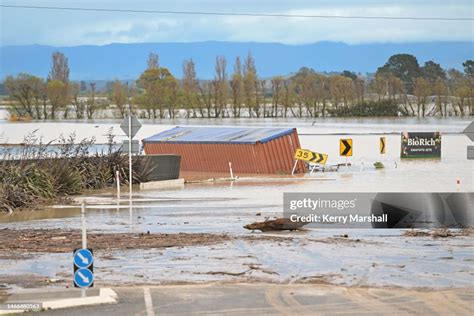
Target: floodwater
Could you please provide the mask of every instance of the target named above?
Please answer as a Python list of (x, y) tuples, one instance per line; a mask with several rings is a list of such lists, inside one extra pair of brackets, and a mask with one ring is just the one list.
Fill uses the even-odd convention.
[[(146, 122), (137, 136), (141, 139), (180, 124), (275, 126), (297, 127), (302, 147), (329, 155), (328, 165), (350, 162), (353, 166), (336, 172), (315, 173), (304, 177), (279, 179), (253, 179), (245, 177), (233, 182), (187, 184), (183, 188), (137, 192), (135, 197), (144, 200), (134, 203), (131, 212), (127, 203), (116, 206), (113, 190), (94, 194), (91, 198), (102, 199), (100, 204), (91, 202), (87, 211), (87, 230), (95, 232), (152, 232), (169, 233), (184, 232), (227, 233), (237, 236), (251, 233), (241, 226), (269, 217), (282, 216), (283, 192), (473, 192), (474, 162), (466, 159), (466, 147), (471, 143), (468, 138), (460, 133), (470, 122), (464, 119), (385, 119), (283, 120), (248, 120), (181, 120), (164, 124)], [(249, 244), (238, 240), (214, 246), (188, 247), (144, 251), (140, 250), (116, 251), (98, 254), (97, 270), (99, 283), (109, 284), (114, 282), (133, 283), (194, 282), (229, 280), (263, 280), (273, 282), (295, 282), (303, 278), (321, 278), (324, 282), (351, 285), (390, 285), (416, 287), (472, 286), (474, 279), (473, 268), (473, 237), (459, 237), (441, 240), (413, 237), (402, 237), (400, 230), (310, 230), (300, 233), (283, 233), (278, 235), (295, 237), (279, 244), (267, 242)], [(47, 141), (57, 138), (60, 133), (67, 134), (74, 131), (79, 138), (95, 136), (100, 144), (110, 128), (117, 136), (121, 133), (117, 122), (71, 123), (8, 123), (0, 121), (0, 143), (19, 144), (27, 132), (35, 130)], [(26, 229), (39, 228), (81, 229), (80, 210), (74, 206), (49, 207), (46, 211), (0, 215), (0, 228)], [(31, 259), (17, 260), (1, 259), (0, 264), (10, 274), (34, 273), (51, 277), (69, 277), (70, 254), (42, 254)], [(400, 131), (442, 131), (442, 153), (440, 159), (400, 159)], [(347, 159), (338, 156), (340, 138), (353, 138), (354, 156)], [(346, 233), (353, 239), (360, 239), (360, 243), (327, 243), (314, 240)], [(247, 270), (249, 265), (258, 265), (263, 269), (246, 272), (238, 277), (213, 272), (239, 273)], [(379, 136), (386, 136), (386, 155), (379, 154)], [(371, 165), (378, 160), (386, 166), (378, 171)]]

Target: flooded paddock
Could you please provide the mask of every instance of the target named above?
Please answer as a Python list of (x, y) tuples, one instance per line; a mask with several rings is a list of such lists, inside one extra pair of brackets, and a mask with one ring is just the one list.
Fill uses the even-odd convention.
[[(241, 178), (235, 181), (188, 183), (181, 188), (139, 191), (137, 187), (131, 210), (127, 201), (116, 203), (113, 189), (87, 195), (89, 202), (86, 216), (88, 233), (174, 234), (181, 233), (226, 234), (233, 238), (214, 245), (199, 245), (150, 249), (98, 250), (96, 267), (98, 284), (155, 284), (220, 281), (265, 282), (309, 282), (348, 285), (422, 287), (471, 287), (474, 282), (472, 270), (474, 240), (472, 235), (448, 238), (414, 237), (403, 236), (403, 230), (308, 229), (300, 232), (283, 232), (275, 234), (251, 232), (242, 228), (247, 223), (282, 216), (283, 192), (473, 192), (474, 162), (466, 159), (466, 146), (470, 144), (469, 139), (460, 133), (469, 122), (464, 120), (367, 120), (269, 121), (260, 122), (247, 120), (217, 122), (224, 125), (280, 126), (297, 127), (302, 147), (329, 155), (328, 165), (350, 162), (353, 166), (337, 171), (294, 176), (282, 175), (258, 177), (235, 174)], [(34, 229), (79, 230), (81, 226), (80, 209), (73, 205), (45, 207), (42, 211), (28, 211), (0, 216), (0, 238), (3, 229), (29, 230)], [(70, 253), (37, 253), (25, 258), (9, 258), (7, 253), (1, 253), (0, 263), (3, 268), (1, 274), (10, 276), (31, 274), (59, 280), (61, 285), (70, 279)], [(57, 137), (58, 133), (76, 132), (78, 137), (88, 137), (91, 132), (99, 136), (111, 127), (110, 123), (99, 122), (94, 124), (74, 123), (38, 123), (0, 124), (1, 134), (13, 143), (21, 138), (21, 134), (39, 128), (38, 132), (46, 138)], [(440, 131), (442, 135), (441, 159), (400, 159), (400, 131)], [(353, 138), (353, 156), (347, 159), (339, 156), (339, 142), (341, 138)], [(145, 123), (138, 136), (142, 138), (169, 128), (175, 125), (154, 125)], [(243, 236), (281, 236), (279, 241), (260, 240), (248, 241)], [(382, 135), (386, 137), (386, 155), (379, 154), (379, 139)], [(372, 164), (378, 160), (386, 167), (377, 171)], [(198, 124), (202, 121), (187, 121), (192, 124)], [(120, 133), (115, 125), (113, 133)], [(347, 238), (334, 237), (348, 234)]]

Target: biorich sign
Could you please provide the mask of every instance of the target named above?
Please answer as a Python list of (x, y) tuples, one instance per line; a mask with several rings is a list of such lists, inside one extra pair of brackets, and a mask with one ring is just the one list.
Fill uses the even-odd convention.
[(401, 135), (401, 158), (441, 158), (441, 132), (403, 132)]

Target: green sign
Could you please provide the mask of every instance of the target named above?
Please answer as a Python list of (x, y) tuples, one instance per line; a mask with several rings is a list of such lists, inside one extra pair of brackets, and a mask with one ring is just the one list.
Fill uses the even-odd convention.
[(401, 158), (441, 158), (441, 132), (403, 132), (401, 135)]

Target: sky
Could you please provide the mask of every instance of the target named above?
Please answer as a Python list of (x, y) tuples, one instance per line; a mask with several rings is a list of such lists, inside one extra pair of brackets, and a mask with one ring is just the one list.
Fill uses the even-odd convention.
[[(103, 12), (91, 12), (6, 8), (0, 8), (1, 25), (0, 36), (0, 46), (35, 44), (58, 46), (103, 45), (114, 43), (170, 42), (196, 42), (203, 41), (274, 42), (289, 44), (303, 44), (324, 41), (343, 42), (349, 44), (372, 43), (399, 43), (445, 41), (474, 41), (474, 21), (355, 20), (300, 18), (227, 16), (177, 15)], [(136, 0), (65, 0), (61, 1), (23, 0), (0, 0), (0, 4), (124, 9), (147, 10), (193, 11), (312, 15), (387, 16), (401, 16), (463, 18), (474, 18), (474, 0), (440, 0), (436, 1), (424, 0), (319, 0), (242, 0), (238, 1), (218, 0), (199, 1), (195, 0), (154, 1)]]

